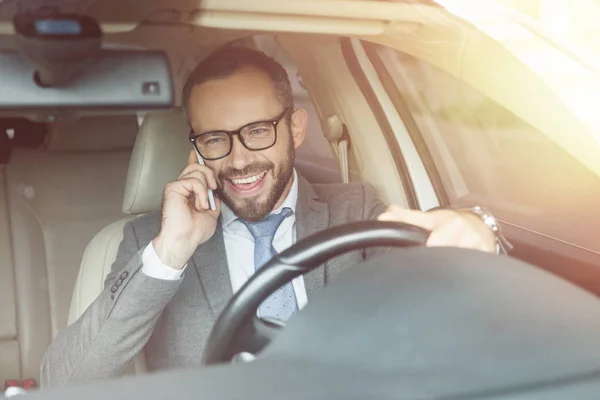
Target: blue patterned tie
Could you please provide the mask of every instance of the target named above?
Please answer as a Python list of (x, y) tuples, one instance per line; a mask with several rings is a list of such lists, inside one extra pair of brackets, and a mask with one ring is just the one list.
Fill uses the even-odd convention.
[[(240, 221), (244, 223), (254, 238), (255, 242), (254, 253), (255, 272), (273, 258), (277, 253), (272, 244), (276, 231), (285, 218), (293, 214), (291, 208), (284, 208), (281, 213), (268, 215), (263, 221), (257, 222)], [(296, 296), (291, 281), (270, 295), (259, 307), (259, 316), (265, 318), (272, 318), (284, 321), (288, 320), (298, 309)]]

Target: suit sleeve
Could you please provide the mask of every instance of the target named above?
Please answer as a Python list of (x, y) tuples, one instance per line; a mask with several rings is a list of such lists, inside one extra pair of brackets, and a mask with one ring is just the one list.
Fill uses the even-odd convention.
[(58, 334), (48, 349), (42, 362), (41, 371), (41, 383), (43, 387), (50, 387), (81, 383), (93, 380), (117, 377), (124, 374), (128, 365), (146, 344), (154, 329), (157, 320), (166, 306), (175, 294), (183, 279), (167, 280), (152, 278), (142, 272), (142, 253), (133, 226), (130, 221), (124, 228), (124, 237), (119, 247), (116, 259), (106, 280), (104, 290), (77, 321)]
[[(380, 200), (374, 187), (368, 183), (364, 183), (363, 188), (363, 220), (374, 220), (387, 209), (387, 205)], [(374, 248), (369, 248), (364, 250), (363, 256), (365, 260), (370, 259), (385, 254), (390, 251), (391, 247), (376, 247)]]

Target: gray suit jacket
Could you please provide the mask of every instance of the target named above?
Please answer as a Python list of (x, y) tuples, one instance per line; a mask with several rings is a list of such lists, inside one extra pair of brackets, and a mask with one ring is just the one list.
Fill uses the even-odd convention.
[[(149, 369), (153, 370), (200, 366), (203, 348), (215, 320), (233, 294), (227, 263), (222, 231), (219, 226), (211, 239), (196, 250), (182, 279), (175, 281), (160, 280), (148, 277), (141, 272), (141, 252), (158, 234), (160, 227), (160, 213), (149, 213), (128, 223), (124, 229), (124, 238), (119, 247), (117, 258), (105, 283), (105, 289), (80, 318), (57, 336), (49, 348), (43, 361), (41, 373), (43, 387), (57, 386), (123, 375), (131, 360), (144, 348)], [(300, 239), (327, 228), (355, 221), (374, 219), (385, 210), (385, 205), (377, 199), (375, 191), (370, 185), (361, 183), (326, 185), (311, 185), (300, 177), (296, 217), (297, 237)], [(345, 253), (304, 276), (308, 298), (346, 268), (358, 263), (374, 254), (376, 250)]]

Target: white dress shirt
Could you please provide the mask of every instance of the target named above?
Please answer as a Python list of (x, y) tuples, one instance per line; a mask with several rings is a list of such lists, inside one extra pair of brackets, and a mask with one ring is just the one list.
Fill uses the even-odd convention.
[[(253, 262), (248, 260), (254, 260), (254, 239), (247, 228), (229, 208), (221, 203), (221, 217), (225, 248), (233, 293), (237, 292), (250, 277), (255, 272)], [(271, 212), (276, 215), (285, 207), (290, 208), (294, 213), (285, 219), (278, 228), (273, 241), (273, 246), (279, 254), (296, 242), (296, 223), (295, 214), (298, 195), (298, 179), (295, 169), (293, 175), (293, 183), (289, 193), (280, 207)], [(156, 253), (151, 242), (142, 253), (142, 272), (146, 275), (157, 279), (174, 280), (180, 279), (187, 265), (181, 270), (175, 269), (161, 262)], [(303, 277), (301, 276), (292, 281), (299, 309), (303, 308), (307, 302), (307, 297)]]

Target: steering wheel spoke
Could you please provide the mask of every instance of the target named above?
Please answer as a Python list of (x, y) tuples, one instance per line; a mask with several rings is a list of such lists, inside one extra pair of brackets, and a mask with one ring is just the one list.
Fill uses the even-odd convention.
[(203, 356), (203, 363), (207, 365), (229, 362), (235, 354), (242, 352), (258, 354), (273, 340), (285, 325), (279, 321), (259, 319), (256, 315), (258, 306), (271, 294), (286, 283), (316, 268), (328, 259), (353, 250), (371, 247), (401, 247), (425, 245), (429, 232), (412, 225), (386, 221), (363, 221), (328, 229), (305, 238), (275, 257), (250, 278), (232, 298), (215, 323), (207, 342)]
[(279, 333), (287, 325), (282, 321), (277, 320), (263, 319), (255, 316), (252, 321), (253, 334), (249, 341), (249, 345), (252, 346), (251, 351), (255, 355), (260, 353)]

